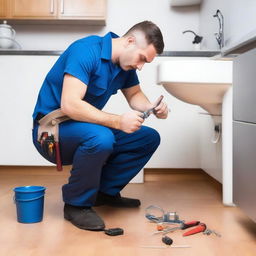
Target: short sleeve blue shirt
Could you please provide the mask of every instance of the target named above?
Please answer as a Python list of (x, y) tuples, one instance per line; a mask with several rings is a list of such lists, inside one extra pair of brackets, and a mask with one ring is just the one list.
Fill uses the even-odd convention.
[(36, 118), (37, 113), (46, 114), (56, 109), (60, 108), (60, 104), (64, 75), (67, 73), (77, 78), (87, 85), (87, 90), (83, 100), (84, 100), (91, 104), (98, 109), (102, 109), (109, 99), (111, 95), (116, 94), (119, 89), (128, 88), (138, 84), (140, 84), (135, 70), (124, 71), (118, 66), (111, 62), (112, 48), (112, 38), (119, 37), (111, 32), (102, 37), (96, 36), (90, 36), (76, 41), (69, 46), (58, 59), (47, 75), (40, 90), (32, 118)]

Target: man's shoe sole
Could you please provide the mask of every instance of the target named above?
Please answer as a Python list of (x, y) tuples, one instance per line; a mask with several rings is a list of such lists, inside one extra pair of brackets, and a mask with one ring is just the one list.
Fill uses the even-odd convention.
[(97, 231), (103, 231), (105, 228), (105, 226), (88, 227), (87, 227), (79, 225), (72, 220), (73, 219), (69, 217), (68, 214), (64, 213), (64, 218), (69, 221), (75, 226), (79, 228), (84, 230)]

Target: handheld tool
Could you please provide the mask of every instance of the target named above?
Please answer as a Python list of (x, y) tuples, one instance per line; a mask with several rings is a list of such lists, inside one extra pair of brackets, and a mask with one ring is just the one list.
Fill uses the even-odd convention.
[(110, 236), (115, 236), (122, 235), (124, 234), (124, 230), (120, 228), (112, 228), (110, 229), (104, 229), (104, 233)]
[(214, 230), (208, 229), (207, 229), (202, 233), (205, 235), (209, 235), (214, 234), (219, 237), (221, 237), (221, 234), (220, 234)]
[[(149, 205), (151, 206), (147, 207), (145, 211), (146, 211), (145, 217), (151, 221), (153, 222), (160, 223), (158, 222), (167, 223), (182, 223), (185, 221), (180, 220), (179, 217), (176, 212), (165, 212), (161, 207), (153, 205)], [(154, 215), (156, 214), (160, 215), (158, 216)]]
[(202, 232), (203, 232), (205, 231), (207, 227), (206, 228), (206, 224), (202, 223), (200, 223), (199, 226), (184, 233), (183, 236), (187, 236), (195, 234)]
[(162, 94), (158, 99), (154, 107), (147, 110), (148, 111), (143, 112), (143, 114), (142, 118), (145, 119), (149, 117), (150, 115), (150, 114), (154, 113), (155, 109), (161, 102), (164, 96)]
[(163, 236), (162, 238), (162, 242), (166, 244), (166, 245), (170, 245), (174, 242), (173, 241), (170, 237), (166, 236)]
[(152, 233), (155, 234), (160, 234), (160, 233), (164, 235), (170, 232), (173, 232), (180, 229), (183, 230), (187, 229), (188, 228), (196, 226), (200, 224), (200, 221), (190, 221), (192, 222), (181, 223), (179, 226), (171, 228), (166, 228), (162, 230)]
[(54, 135), (49, 135), (48, 132), (43, 132), (39, 141), (44, 152), (46, 154), (50, 157), (55, 158), (57, 167), (57, 170), (61, 171), (62, 169), (61, 159), (60, 154), (59, 142), (55, 140)]
[(167, 236), (163, 236), (162, 238), (162, 242), (169, 246), (173, 248), (188, 248), (191, 246), (185, 245), (173, 245), (173, 239), (171, 239), (171, 238)]
[(186, 245), (173, 245), (173, 239), (171, 239), (171, 238), (167, 236), (163, 236), (162, 238), (162, 242), (168, 246), (141, 246), (144, 248), (160, 249), (165, 249), (169, 247), (176, 248), (189, 248), (192, 246)]
[(60, 150), (59, 139), (59, 124), (65, 121), (70, 120), (70, 118), (64, 114), (61, 110), (62, 109), (57, 109), (45, 115), (38, 120), (39, 125), (38, 128), (38, 134), (37, 139), (41, 146), (45, 154), (46, 154), (50, 157), (54, 157), (56, 162), (58, 172), (62, 170), (62, 166)]

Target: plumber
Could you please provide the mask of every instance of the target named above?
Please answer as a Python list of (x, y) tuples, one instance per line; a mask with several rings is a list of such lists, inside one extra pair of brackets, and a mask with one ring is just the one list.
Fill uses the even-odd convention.
[[(115, 207), (140, 207), (140, 199), (125, 198), (121, 196), (120, 192), (139, 171), (143, 168), (157, 148), (160, 142), (160, 137), (157, 131), (149, 127), (142, 125), (144, 121), (142, 113), (149, 109), (153, 108), (155, 103), (151, 103), (142, 91), (137, 77), (136, 70), (141, 70), (144, 64), (152, 62), (156, 55), (163, 52), (164, 44), (161, 31), (155, 24), (149, 21), (143, 21), (133, 26), (121, 38), (111, 32), (102, 37), (98, 36), (89, 36), (76, 41), (69, 46), (58, 59), (47, 75), (40, 90), (33, 115), (34, 122), (33, 135), (33, 142), (38, 151), (48, 160), (55, 163), (55, 159), (45, 153), (37, 139), (37, 134), (39, 122), (45, 115), (59, 108), (70, 120), (63, 122), (59, 125), (59, 141), (61, 158), (64, 165), (72, 165), (69, 180), (62, 188), (62, 192), (64, 204), (64, 218), (69, 221), (78, 228), (95, 231), (104, 229), (105, 225), (103, 220), (95, 211), (93, 207), (104, 205)], [(102, 111), (102, 109), (112, 95), (116, 93), (120, 89), (132, 110), (119, 115)], [(162, 102), (153, 110), (155, 117), (163, 119), (167, 118), (168, 110), (166, 103)]]

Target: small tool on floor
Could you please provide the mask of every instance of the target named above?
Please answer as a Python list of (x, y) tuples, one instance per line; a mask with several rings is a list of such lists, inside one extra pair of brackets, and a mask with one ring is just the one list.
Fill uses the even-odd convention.
[(163, 236), (162, 238), (162, 242), (169, 246), (171, 246), (173, 248), (188, 248), (191, 246), (185, 245), (173, 245), (173, 240), (171, 238), (167, 236)]
[[(161, 230), (155, 232), (152, 234), (162, 234), (164, 235), (170, 232), (173, 232), (177, 230), (184, 230), (191, 227), (198, 226), (200, 223), (200, 221), (193, 221), (189, 222), (181, 223), (179, 226), (170, 228), (165, 228)], [(157, 229), (159, 229), (158, 227)]]
[(207, 228), (206, 224), (202, 223), (201, 222), (198, 226), (198, 227), (195, 228), (188, 231), (183, 234), (183, 236), (188, 236), (202, 232), (204, 232)]
[[(185, 221), (180, 220), (178, 214), (175, 212), (165, 212), (161, 207), (153, 205), (149, 205), (151, 206), (147, 207), (145, 211), (146, 211), (145, 217), (151, 221), (153, 222), (160, 223), (158, 222), (165, 223), (182, 223)], [(159, 216), (156, 216), (157, 215)]]
[(214, 234), (219, 237), (221, 237), (221, 234), (220, 234), (214, 230), (208, 229), (206, 229), (203, 233), (203, 234), (208, 235)]
[(170, 245), (174, 242), (173, 241), (170, 237), (166, 236), (163, 236), (162, 238), (162, 242), (166, 244), (166, 245)]
[(160, 222), (158, 223), (157, 224), (156, 228), (158, 231), (162, 231), (170, 227), (166, 224), (161, 222)]
[(124, 234), (124, 230), (120, 228), (112, 228), (110, 229), (104, 229), (104, 233), (110, 236), (115, 236), (122, 235)]
[(168, 246), (141, 246), (144, 248), (160, 249), (165, 249), (170, 247), (175, 248), (189, 248), (192, 246), (186, 245), (173, 245), (173, 239), (171, 239), (171, 238), (167, 236), (163, 236), (162, 238), (162, 242)]
[(146, 110), (148, 111), (143, 112), (143, 114), (142, 118), (145, 119), (149, 117), (150, 115), (150, 114), (154, 113), (155, 109), (161, 102), (164, 96), (162, 94), (158, 99), (154, 107), (153, 108)]

